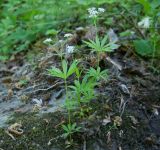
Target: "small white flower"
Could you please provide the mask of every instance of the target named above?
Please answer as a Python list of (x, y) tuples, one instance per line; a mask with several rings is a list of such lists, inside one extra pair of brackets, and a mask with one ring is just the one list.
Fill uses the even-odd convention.
[(133, 31), (130, 32), (132, 36), (133, 35), (136, 33)]
[(88, 9), (87, 8), (88, 12), (96, 11), (96, 8), (94, 7), (89, 8)]
[(98, 12), (103, 13), (105, 12), (105, 9), (103, 8), (98, 8)]
[(51, 38), (48, 38), (42, 42), (46, 44), (47, 43), (53, 42), (52, 41), (52, 39)]
[(138, 24), (139, 27), (148, 28), (150, 27), (150, 23), (151, 23), (150, 17), (145, 17), (145, 18), (141, 20)]
[(85, 29), (82, 27), (77, 27), (76, 29), (77, 31), (81, 31)]
[(97, 8), (93, 7), (88, 9), (89, 14), (89, 18), (98, 17), (96, 16), (100, 13), (95, 9)]
[(75, 49), (75, 46), (71, 46), (67, 45), (66, 48), (66, 52), (69, 54), (73, 53)]
[(99, 14), (105, 12), (105, 9), (103, 8), (99, 8), (97, 9), (94, 7), (88, 9), (89, 14), (89, 18), (93, 18), (98, 16)]
[(60, 43), (61, 43), (65, 42), (62, 40), (57, 41)]
[(74, 34), (68, 33), (63, 36), (66, 38), (74, 36), (72, 35)]

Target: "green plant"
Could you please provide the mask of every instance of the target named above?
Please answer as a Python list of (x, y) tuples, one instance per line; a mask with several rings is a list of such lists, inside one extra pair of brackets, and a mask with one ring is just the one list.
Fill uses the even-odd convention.
[[(76, 72), (78, 61), (75, 60), (75, 62), (74, 60), (68, 69), (68, 62), (65, 60), (63, 60), (62, 63), (62, 71), (59, 69), (55, 67), (53, 67), (50, 69), (48, 71), (51, 76), (57, 77), (63, 79), (65, 84), (66, 98), (66, 107), (68, 111), (68, 130), (72, 129), (70, 128), (75, 126), (72, 126), (71, 122), (71, 113), (72, 105), (74, 105), (74, 101), (72, 101), (72, 98), (70, 101), (69, 96), (67, 81), (67, 78), (72, 75), (72, 74)], [(71, 135), (73, 134), (69, 134), (70, 138), (70, 143), (72, 139)]]
[[(73, 74), (74, 73), (75, 73), (77, 66), (78, 62), (76, 60), (74, 61), (73, 62), (68, 69), (68, 62), (65, 60), (63, 60), (62, 63), (62, 71), (59, 69), (55, 67), (53, 67), (50, 69), (48, 71), (51, 76), (57, 77), (63, 79), (65, 84), (66, 98), (67, 101), (68, 99), (68, 91), (67, 78)], [(68, 113), (69, 119), (68, 117), (69, 123), (70, 125), (71, 123), (71, 118), (70, 109), (68, 109)]]
[(140, 55), (146, 57), (152, 57), (153, 49), (153, 47), (150, 41), (141, 39), (142, 40), (138, 39), (140, 40), (136, 40), (134, 41), (135, 51)]
[(61, 135), (65, 138), (69, 138), (68, 137), (70, 138), (70, 142), (69, 142), (67, 147), (71, 146), (72, 144), (73, 139), (71, 139), (72, 135), (75, 133), (80, 132), (81, 127), (77, 127), (76, 123), (74, 123), (72, 124), (62, 125), (62, 127), (64, 131), (63, 135)]
[(86, 43), (88, 47), (92, 48), (92, 52), (93, 51), (97, 53), (98, 65), (96, 66), (99, 66), (100, 56), (101, 53), (106, 52), (112, 52), (113, 50), (118, 48), (120, 46), (114, 43), (116, 42), (108, 42), (107, 44), (108, 36), (106, 36), (102, 39), (99, 38), (97, 34), (95, 41), (91, 40), (87, 41), (84, 41), (85, 45)]
[[(66, 86), (67, 82), (68, 81), (66, 81), (68, 77), (74, 73), (75, 73), (77, 67), (78, 61), (74, 60), (76, 61), (73, 61), (73, 62), (68, 69), (68, 62), (66, 60), (62, 60), (62, 71), (59, 69), (55, 67), (52, 67), (52, 68), (48, 70), (50, 75), (56, 77), (58, 77), (64, 79), (65, 83)], [(67, 90), (66, 91), (67, 93)]]
[(77, 80), (74, 81), (74, 85), (73, 86), (69, 86), (75, 93), (76, 94), (76, 98), (80, 99), (79, 100), (79, 104), (82, 102), (89, 102), (88, 98), (89, 99), (94, 97), (94, 88), (97, 84), (97, 82), (94, 82), (96, 81), (90, 79), (88, 80), (87, 81), (85, 77), (81, 82)]
[(160, 2), (158, 1), (141, 0), (137, 0), (138, 3), (142, 6), (143, 6), (141, 12), (143, 12), (145, 16), (145, 18), (140, 22), (139, 23), (140, 27), (144, 28), (144, 33), (148, 34), (147, 35), (146, 37), (145, 35), (145, 39), (141, 40), (142, 39), (134, 41), (134, 43), (137, 53), (143, 56), (151, 57), (152, 58), (151, 63), (152, 67), (154, 64), (154, 58), (159, 55), (160, 57), (159, 45), (160, 39), (158, 26), (156, 26), (160, 23), (159, 10)]
[(82, 81), (76, 80), (74, 81), (74, 85), (70, 86), (69, 86), (72, 91), (71, 92), (73, 96), (72, 99), (75, 99), (73, 100), (78, 102), (77, 103), (80, 108), (80, 116), (84, 117), (82, 116), (84, 116), (83, 109), (83, 104), (89, 103), (94, 97), (95, 99), (95, 93), (94, 88), (97, 84), (98, 83), (94, 81), (96, 80), (88, 79), (85, 77), (84, 78)]
[[(55, 56), (58, 56), (61, 60), (62, 61), (64, 57), (65, 53), (61, 47), (60, 49), (56, 49), (56, 51), (54, 52), (56, 52)], [(64, 44), (63, 43), (63, 45), (64, 45)], [(61, 46), (62, 46), (62, 45), (61, 44)]]
[(106, 81), (108, 77), (108, 71), (106, 70), (101, 71), (101, 68), (99, 67), (96, 68), (98, 69), (95, 69), (91, 67), (88, 71), (86, 77), (88, 78), (92, 78), (96, 81), (98, 81), (102, 79)]
[(26, 79), (21, 79), (19, 82), (20, 85), (22, 86), (26, 85), (29, 81)]

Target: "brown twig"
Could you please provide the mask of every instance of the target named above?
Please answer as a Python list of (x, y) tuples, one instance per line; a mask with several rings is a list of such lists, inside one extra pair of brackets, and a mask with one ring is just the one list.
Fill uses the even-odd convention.
[(62, 84), (63, 83), (65, 82), (58, 82), (53, 85), (45, 89), (38, 89), (32, 92), (32, 93), (36, 94), (36, 93), (48, 91), (52, 89), (58, 85)]

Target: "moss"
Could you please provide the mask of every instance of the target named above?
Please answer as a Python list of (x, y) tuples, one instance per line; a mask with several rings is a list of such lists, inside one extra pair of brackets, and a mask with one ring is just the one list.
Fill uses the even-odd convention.
[[(52, 114), (52, 113), (47, 114), (42, 117), (38, 117), (36, 114), (32, 113), (29, 114), (16, 114), (14, 115), (14, 119), (9, 122), (9, 124), (12, 124), (16, 122), (21, 122), (23, 127), (24, 133), (23, 135), (17, 137), (14, 135), (16, 140), (13, 140), (10, 136), (5, 133), (5, 129), (0, 128), (0, 148), (10, 150), (23, 150), (27, 149), (32, 150), (39, 150), (43, 149), (47, 150), (51, 148), (47, 145), (49, 141), (50, 140), (62, 134), (63, 131), (62, 131), (61, 127), (55, 128), (56, 125), (60, 123), (61, 114), (59, 113)], [(59, 143), (54, 143), (54, 146), (57, 145), (61, 144)]]

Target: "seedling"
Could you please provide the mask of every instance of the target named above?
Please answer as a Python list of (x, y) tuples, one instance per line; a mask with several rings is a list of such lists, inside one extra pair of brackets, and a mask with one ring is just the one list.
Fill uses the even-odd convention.
[[(73, 74), (74, 73), (75, 73), (77, 66), (78, 62), (76, 60), (72, 63), (70, 67), (68, 69), (68, 62), (65, 60), (63, 60), (62, 63), (62, 70), (58, 69), (59, 68), (54, 67), (48, 70), (49, 74), (52, 76), (60, 78), (64, 80), (65, 85), (66, 97), (66, 101), (68, 101), (68, 89), (67, 82), (67, 78)], [(70, 126), (71, 124), (71, 113), (69, 108), (68, 110), (68, 120)], [(69, 135), (71, 136), (71, 134)], [(69, 138), (71, 139), (71, 137)]]
[(98, 34), (95, 39), (95, 41), (91, 40), (87, 41), (84, 41), (85, 44), (92, 49), (92, 51), (97, 53), (98, 65), (99, 67), (100, 55), (101, 53), (108, 52), (112, 52), (113, 50), (118, 48), (120, 46), (114, 43), (116, 42), (109, 42), (107, 45), (108, 36), (106, 36), (102, 39), (101, 40), (98, 36)]
[(62, 135), (64, 138), (68, 138), (69, 136), (70, 140), (70, 144), (71, 146), (71, 142), (74, 140), (71, 138), (74, 133), (79, 132), (80, 132), (81, 127), (77, 127), (76, 123), (74, 123), (72, 124), (62, 125), (62, 127), (65, 133)]
[(58, 49), (57, 48), (56, 52), (55, 56), (56, 54), (59, 58), (60, 56), (61, 61), (63, 61), (63, 58), (65, 54), (62, 50), (61, 48), (60, 50)]
[(101, 68), (99, 67), (96, 69), (95, 69), (91, 67), (88, 71), (86, 77), (88, 78), (92, 78), (96, 81), (100, 81), (102, 79), (106, 81), (108, 77), (108, 71), (106, 70), (101, 71)]
[(21, 79), (19, 82), (20, 85), (22, 86), (26, 85), (29, 81), (26, 79)]
[(77, 101), (77, 103), (79, 106), (81, 110), (80, 112), (80, 116), (83, 116), (84, 112), (83, 114), (83, 104), (86, 103), (91, 102), (89, 101), (95, 97), (94, 87), (95, 87), (97, 83), (93, 80), (89, 79), (88, 81), (87, 78), (85, 78), (80, 82), (79, 80), (75, 80), (74, 83), (74, 85), (69, 87), (71, 88), (71, 89), (74, 96), (75, 101)]

